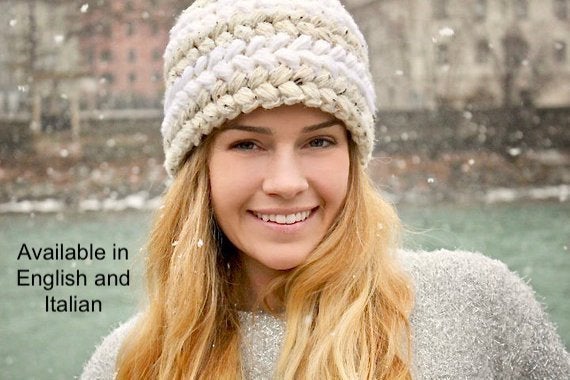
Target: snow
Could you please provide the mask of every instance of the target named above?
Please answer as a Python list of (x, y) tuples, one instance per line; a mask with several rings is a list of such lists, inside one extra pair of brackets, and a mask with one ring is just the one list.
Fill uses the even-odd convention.
[[(85, 199), (80, 201), (77, 206), (77, 210), (81, 212), (94, 211), (121, 211), (129, 209), (138, 210), (152, 210), (157, 209), (160, 205), (160, 197), (149, 199), (147, 192), (139, 192), (125, 197), (121, 199), (117, 199), (113, 197), (101, 200), (92, 198)], [(0, 204), (0, 213), (30, 213), (34, 212), (45, 213), (55, 213), (73, 209), (73, 206), (66, 205), (64, 201), (49, 198), (44, 200), (33, 200), (13, 201)]]
[(498, 188), (490, 190), (485, 194), (485, 203), (492, 203), (511, 202), (523, 200), (540, 200), (557, 199), (561, 202), (567, 201), (570, 193), (570, 185), (564, 185), (533, 188), (509, 189), (511, 188)]

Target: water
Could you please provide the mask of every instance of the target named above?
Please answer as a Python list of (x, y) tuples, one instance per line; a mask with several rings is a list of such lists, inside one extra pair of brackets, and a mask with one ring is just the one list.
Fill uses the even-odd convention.
[[(99, 213), (31, 215), (0, 215), (0, 295), (2, 300), (0, 332), (0, 379), (69, 379), (79, 375), (83, 364), (90, 356), (95, 346), (116, 324), (133, 314), (142, 298), (139, 249), (143, 246), (150, 225), (151, 213), (134, 211), (117, 213)], [(540, 300), (546, 304), (552, 319), (557, 325), (567, 347), (570, 347), (570, 282), (567, 274), (570, 270), (570, 222), (570, 203), (523, 203), (487, 206), (409, 206), (399, 209), (408, 231), (405, 245), (418, 248), (460, 248), (481, 251), (489, 256), (501, 259), (511, 268), (530, 281)], [(30, 268), (40, 273), (62, 269), (70, 272), (79, 269), (91, 277), (98, 273), (123, 273), (130, 269), (130, 286), (59, 288), (49, 291), (36, 287), (17, 287), (17, 269)], [(113, 244), (126, 247), (129, 253), (129, 260), (114, 261), (109, 259), (89, 263), (84, 261), (51, 263), (16, 260), (22, 245), (51, 247), (60, 242), (66, 245), (89, 244), (102, 247), (110, 257)], [(103, 307), (102, 313), (46, 313), (44, 299), (46, 293), (60, 299), (74, 293), (85, 299), (101, 299)]]
[[(150, 213), (134, 212), (117, 213), (55, 214), (33, 216), (25, 215), (0, 215), (0, 295), (2, 300), (0, 332), (0, 379), (70, 379), (80, 374), (82, 365), (90, 356), (96, 344), (116, 323), (129, 317), (134, 312), (141, 297), (140, 261), (137, 257), (139, 248), (143, 246), (150, 223)], [(130, 269), (130, 287), (65, 287), (47, 291), (40, 287), (17, 287), (17, 270), (27, 268), (45, 273), (59, 269), (71, 272), (79, 269), (91, 278), (97, 273), (123, 273)], [(71, 245), (92, 243), (103, 248), (110, 255), (113, 244), (128, 248), (129, 260), (114, 261), (109, 259), (89, 263), (84, 261), (32, 262), (25, 260), (16, 261), (23, 242), (30, 246), (54, 247), (56, 243)], [(59, 299), (73, 294), (86, 299), (101, 299), (103, 309), (101, 313), (46, 313), (44, 297), (47, 293)]]

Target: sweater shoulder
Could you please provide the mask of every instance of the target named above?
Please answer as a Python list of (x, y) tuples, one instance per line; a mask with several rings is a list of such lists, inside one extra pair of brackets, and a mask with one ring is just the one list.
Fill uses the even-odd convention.
[[(419, 365), (418, 372), (428, 378), (439, 378), (445, 374), (461, 373), (460, 379), (471, 377), (517, 379), (567, 378), (570, 373), (570, 359), (560, 338), (531, 287), (503, 263), (478, 253), (459, 251), (440, 250), (431, 252), (421, 252), (399, 251), (398, 259), (411, 277), (415, 292), (415, 304), (410, 320), (414, 335), (416, 360)], [(436, 368), (439, 372), (429, 373), (425, 368)]]
[[(530, 307), (538, 311), (541, 307), (533, 290), (521, 277), (511, 270), (501, 261), (485, 256), (481, 253), (464, 251), (437, 250), (438, 251), (401, 251), (399, 256), (401, 263), (412, 279), (416, 294), (416, 307), (420, 309), (424, 307), (437, 308), (445, 306), (469, 305), (472, 312), (482, 313), (487, 316), (505, 315), (508, 309), (515, 309), (524, 310)], [(516, 317), (518, 313), (510, 316)]]
[(480, 253), (467, 251), (442, 249), (433, 251), (414, 251), (402, 250), (398, 252), (398, 259), (408, 273), (416, 280), (439, 279), (445, 279), (449, 280), (455, 278), (462, 279), (466, 276), (482, 275), (485, 274), (487, 278), (501, 278), (514, 275), (503, 262), (486, 256)]
[(108, 334), (96, 348), (94, 353), (84, 366), (80, 380), (110, 380), (115, 378), (116, 370), (116, 361), (119, 350), (124, 340), (136, 323), (139, 317), (138, 314), (118, 326), (109, 335)]
[(535, 295), (531, 288), (515, 273), (510, 270), (503, 262), (486, 256), (478, 252), (441, 250), (434, 251), (399, 251), (399, 260), (404, 268), (411, 277), (418, 293), (433, 293), (434, 291), (446, 293), (454, 293), (458, 292), (475, 296), (489, 297), (495, 299), (494, 294), (498, 292), (504, 294), (505, 287), (515, 291), (518, 297), (525, 293), (525, 298), (529, 301), (535, 302)]

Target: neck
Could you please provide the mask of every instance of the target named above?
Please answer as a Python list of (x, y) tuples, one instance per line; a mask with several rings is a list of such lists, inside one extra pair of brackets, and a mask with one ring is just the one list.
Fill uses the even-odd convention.
[(239, 282), (241, 286), (240, 296), (241, 304), (241, 308), (245, 310), (253, 310), (266, 309), (268, 305), (270, 310), (280, 312), (283, 308), (282, 303), (275, 294), (266, 294), (272, 281), (286, 273), (286, 271), (281, 271), (268, 268), (246, 255), (242, 255), (242, 260), (243, 270), (241, 278)]

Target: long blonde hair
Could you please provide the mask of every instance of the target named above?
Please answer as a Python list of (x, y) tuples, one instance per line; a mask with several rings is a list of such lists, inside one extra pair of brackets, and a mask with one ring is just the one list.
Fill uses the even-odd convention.
[[(358, 160), (356, 147), (351, 141), (349, 186), (344, 206), (326, 235), (304, 264), (275, 280), (270, 289), (279, 296), (285, 306), (287, 331), (275, 376), (279, 379), (315, 378), (320, 379), (410, 379), (410, 331), (408, 316), (414, 300), (408, 279), (397, 264), (394, 254), (398, 244), (399, 222), (394, 209), (381, 199)], [(149, 305), (122, 345), (117, 362), (118, 379), (238, 379), (243, 378), (239, 345), (240, 328), (237, 307), (236, 290), (240, 276), (239, 262), (235, 254), (224, 248), (224, 239), (215, 222), (209, 197), (208, 162), (209, 145), (214, 136), (210, 135), (202, 145), (195, 149), (182, 168), (165, 196), (164, 207), (157, 216), (147, 249), (146, 276)]]

